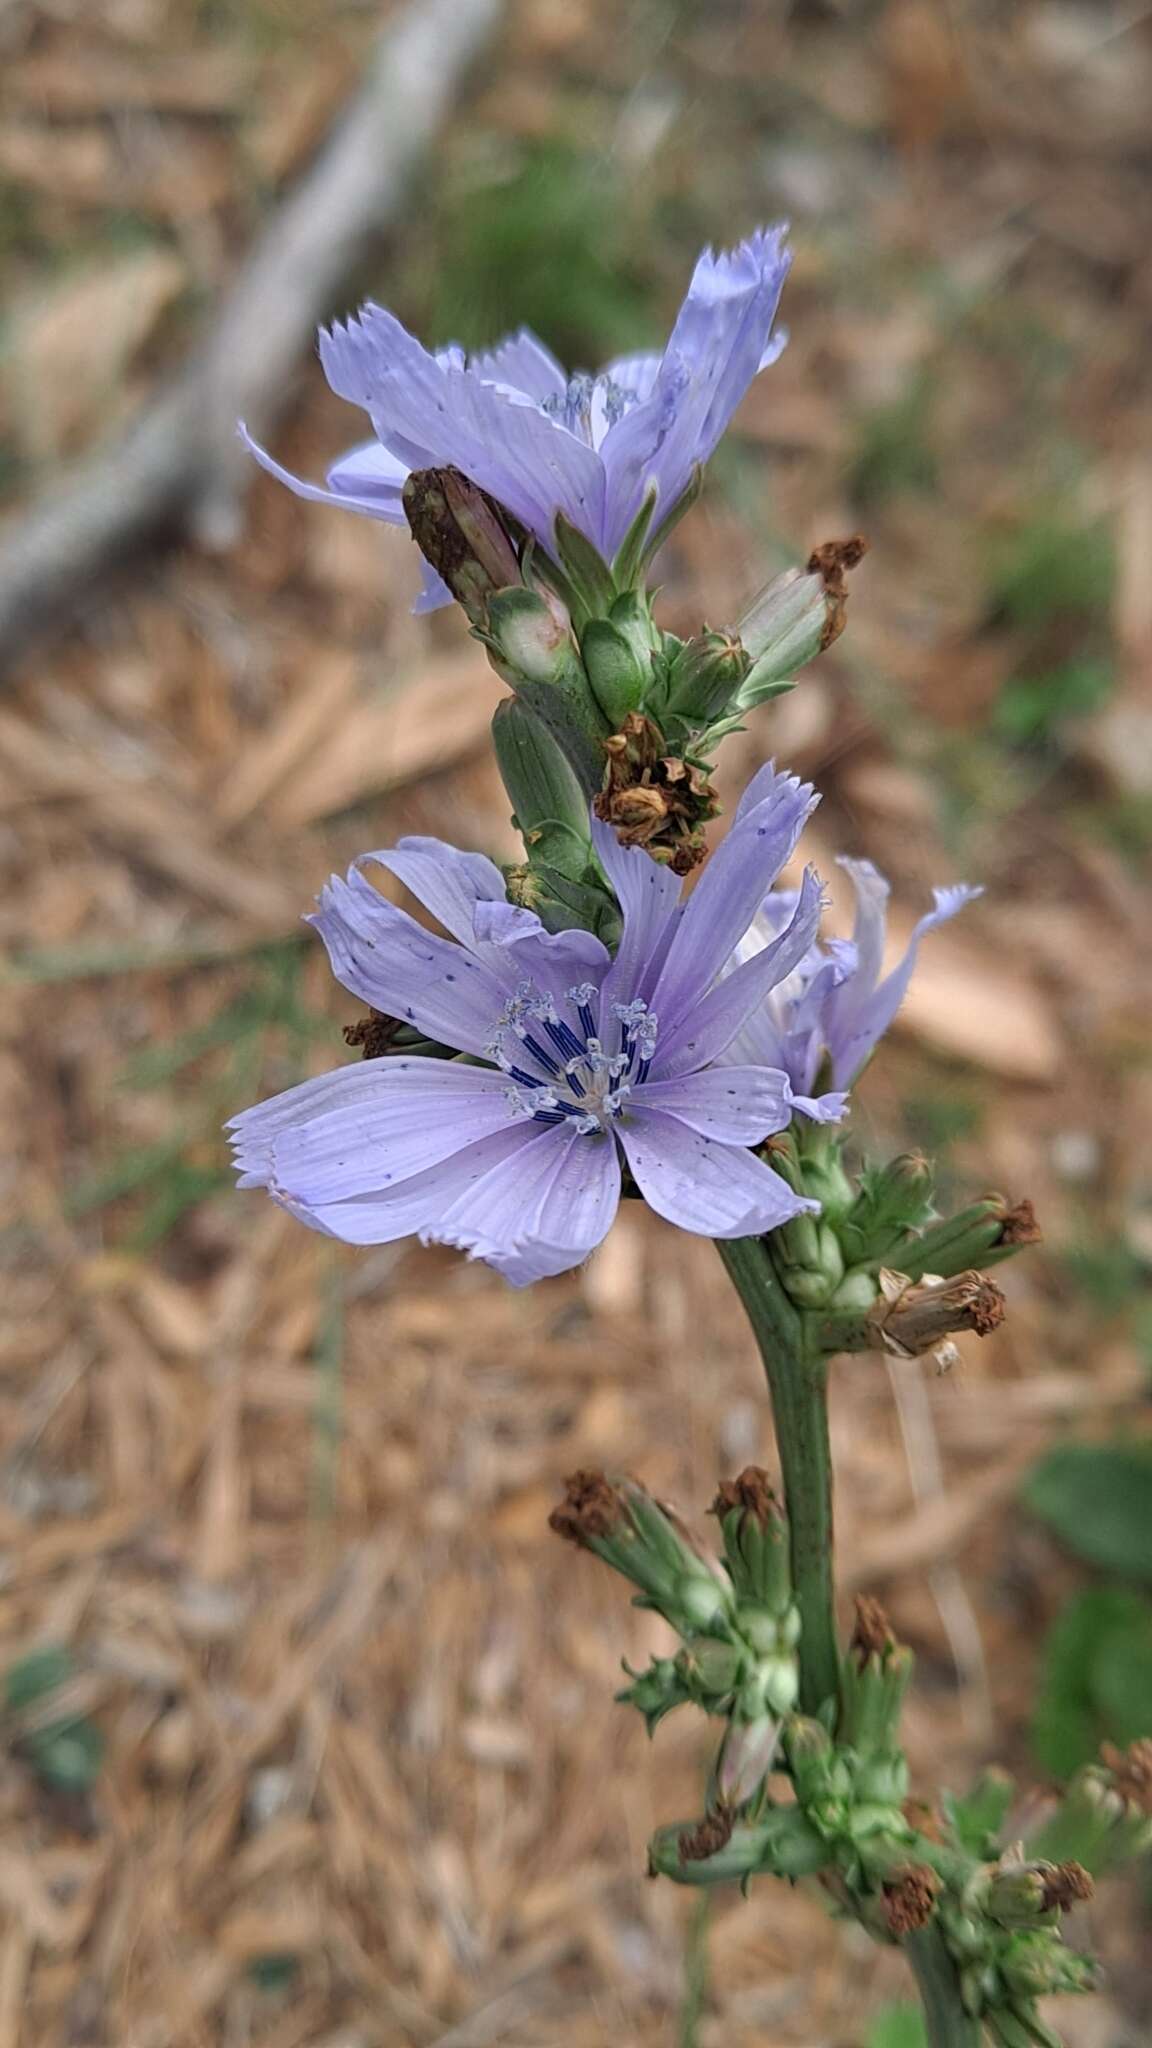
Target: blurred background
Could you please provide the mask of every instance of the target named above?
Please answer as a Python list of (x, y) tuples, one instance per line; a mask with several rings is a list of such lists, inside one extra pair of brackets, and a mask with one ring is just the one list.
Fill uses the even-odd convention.
[[(371, 292), (432, 341), (486, 342), (525, 320), (574, 366), (662, 340), (698, 248), (784, 215), (795, 225), (784, 359), (756, 385), (660, 568), (666, 625), (730, 624), (761, 581), (829, 537), (867, 533), (844, 638), (724, 755), (728, 791), (772, 752), (825, 790), (808, 857), (864, 852), (891, 874), (903, 932), (937, 881), (982, 881), (986, 898), (931, 942), (901, 1021), (858, 1093), (859, 1144), (933, 1152), (945, 1205), (994, 1187), (1037, 1204), (1047, 1243), (1002, 1270), (1010, 1317), (943, 1382), (871, 1357), (843, 1361), (833, 1386), (842, 1587), (878, 1593), (919, 1662), (907, 1733), (918, 1787), (964, 1786), (992, 1758), (1043, 1789), (1112, 1740), (1152, 1734), (1152, 1197), (1147, 874), (1152, 842), (1151, 10), (1102, 0), (456, 0), (6, 0), (1, 8), (0, 801), (4, 1308), (0, 1366), (0, 2048), (572, 2047), (915, 2048), (902, 1965), (781, 1886), (698, 1904), (643, 1875), (649, 1829), (698, 1810), (710, 1730), (687, 1714), (646, 1740), (639, 1717), (612, 1704), (620, 1663), (661, 1647), (661, 1625), (545, 1529), (563, 1474), (581, 1463), (626, 1466), (702, 1522), (719, 1474), (774, 1455), (753, 1345), (712, 1250), (630, 1207), (587, 1270), (520, 1295), (453, 1254), (403, 1246), (349, 1254), (230, 1185), (219, 1125), (230, 1111), (347, 1057), (340, 1030), (358, 1016), (298, 920), (332, 867), (411, 830), (509, 857), (513, 844), (486, 737), (499, 689), (456, 616), (411, 619), (419, 567), (406, 537), (298, 500), (233, 457), (233, 383), (283, 461), (312, 476), (365, 429), (325, 388), (306, 333)], [(1149, 1874), (1107, 1886), (1074, 1931), (1108, 1960), (1107, 1995), (1052, 2012), (1073, 2048), (1138, 2048), (1152, 2024)], [(324, 180), (365, 92), (386, 191)], [(395, 35), (421, 44), (425, 96), (407, 86)]]

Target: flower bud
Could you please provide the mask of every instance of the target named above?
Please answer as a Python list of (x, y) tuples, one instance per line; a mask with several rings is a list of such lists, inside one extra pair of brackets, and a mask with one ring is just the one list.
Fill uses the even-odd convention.
[(514, 824), (525, 841), (530, 865), (542, 861), (574, 881), (582, 880), (591, 855), (588, 803), (566, 756), (555, 739), (522, 701), (514, 696), (501, 702), (493, 718), (492, 733), (499, 771), (514, 809)]
[(609, 618), (596, 617), (587, 624), (581, 637), (581, 654), (591, 690), (612, 731), (618, 730), (630, 713), (640, 709), (652, 676), (651, 656), (636, 649), (630, 637)]
[(499, 590), (521, 582), (518, 556), (495, 501), (454, 467), (414, 470), (405, 481), (402, 494), (405, 514), (420, 550), (442, 578), (474, 624), (485, 624), (489, 599)]
[(674, 716), (692, 725), (704, 725), (720, 716), (728, 709), (749, 671), (749, 657), (738, 636), (707, 629), (680, 646), (669, 663), (664, 711), (666, 717)]
[(809, 660), (829, 646), (843, 629), (847, 598), (845, 573), (860, 563), (867, 545), (859, 536), (846, 541), (826, 543), (812, 553), (804, 571), (789, 570), (765, 587), (742, 620), (737, 631), (754, 663), (739, 692), (738, 707), (743, 710), (778, 693)]
[(731, 1696), (741, 1678), (746, 1659), (740, 1646), (720, 1638), (698, 1636), (693, 1638), (690, 1646), (682, 1650), (675, 1661), (681, 1683), (700, 1704), (715, 1710), (715, 1703)]
[(983, 1910), (1003, 1927), (1026, 1927), (1059, 1915), (1063, 1911), (1092, 1897), (1094, 1892), (1093, 1880), (1079, 1863), (1071, 1862), (1061, 1864), (1037, 1861), (1012, 1863), (1002, 1862), (989, 1873), (983, 1891)]
[(626, 1663), (624, 1669), (633, 1680), (631, 1685), (620, 1690), (615, 1696), (618, 1702), (634, 1705), (644, 1717), (650, 1737), (662, 1718), (676, 1707), (689, 1701), (691, 1694), (682, 1683), (675, 1659), (654, 1659), (645, 1671), (635, 1675)]
[(751, 1720), (730, 1720), (715, 1768), (715, 1796), (725, 1806), (738, 1807), (754, 1797), (772, 1768), (780, 1738), (780, 1723), (773, 1715), (767, 1714)]
[(865, 1167), (860, 1174), (860, 1189), (843, 1225), (843, 1235), (853, 1260), (887, 1260), (908, 1235), (922, 1229), (932, 1212), (933, 1178), (931, 1165), (921, 1153), (904, 1153), (881, 1167)]
[(572, 635), (567, 610), (552, 593), (520, 586), (496, 592), (489, 601), (483, 634), (493, 666), (560, 745), (587, 796), (599, 788), (604, 768), (603, 742), (609, 729), (591, 693)]

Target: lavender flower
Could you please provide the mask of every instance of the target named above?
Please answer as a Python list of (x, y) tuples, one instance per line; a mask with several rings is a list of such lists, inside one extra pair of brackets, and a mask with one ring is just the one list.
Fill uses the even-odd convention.
[[(349, 451), (327, 474), (327, 488), (296, 479), (240, 431), (261, 464), (298, 494), (403, 526), (402, 486), (410, 470), (454, 466), (501, 504), (549, 552), (555, 552), (555, 518), (560, 512), (610, 561), (650, 492), (660, 519), (683, 497), (696, 467), (708, 460), (753, 378), (779, 355), (786, 337), (771, 330), (790, 258), (783, 246), (783, 228), (759, 230), (731, 252), (701, 254), (663, 355), (637, 354), (611, 361), (600, 374), (570, 376), (529, 329), (521, 330), (487, 352), (469, 356), (456, 344), (430, 353), (387, 311), (369, 301), (356, 318), (320, 334), (320, 357), (332, 390), (369, 413), (376, 438)], [(416, 610), (428, 610), (451, 601), (441, 578), (429, 568)]]
[(595, 850), (619, 899), (624, 927), (615, 958), (589, 931), (547, 932), (533, 913), (507, 903), (502, 875), (487, 859), (420, 837), (363, 858), (385, 867), (418, 897), (451, 937), (435, 936), (381, 896), (357, 866), (323, 890), (315, 922), (337, 977), (359, 998), (468, 1056), (463, 1062), (394, 1053), (314, 1079), (239, 1115), (231, 1125), (242, 1186), (263, 1186), (301, 1221), (352, 1243), (381, 1243), (410, 1235), (461, 1247), (521, 1285), (576, 1265), (605, 1237), (621, 1196), (621, 1154), (650, 1207), (681, 1228), (717, 1238), (762, 1234), (818, 1204), (798, 1196), (748, 1148), (790, 1121), (793, 1095), (776, 1064), (718, 1062), (771, 989), (809, 954), (820, 914), (819, 886), (808, 873), (775, 937), (733, 973), (721, 972), (817, 801), (811, 788), (768, 767), (755, 778), (733, 828), (683, 905), (677, 878), (638, 848), (622, 849), (612, 831), (593, 820)]
[[(825, 1062), (835, 1092), (849, 1088), (894, 1018), (911, 982), (921, 939), (956, 914), (983, 891), (964, 885), (934, 889), (934, 910), (918, 920), (901, 961), (882, 979), (889, 885), (868, 860), (843, 858), (839, 863), (852, 881), (857, 901), (853, 939), (815, 941), (787, 978), (778, 979), (761, 1007), (732, 1042), (724, 1057), (736, 1061), (780, 1066), (789, 1076), (797, 1109), (821, 1121), (841, 1115), (843, 1094), (811, 1095)], [(737, 973), (789, 925), (795, 914), (797, 892), (773, 891), (734, 951), (731, 967)]]

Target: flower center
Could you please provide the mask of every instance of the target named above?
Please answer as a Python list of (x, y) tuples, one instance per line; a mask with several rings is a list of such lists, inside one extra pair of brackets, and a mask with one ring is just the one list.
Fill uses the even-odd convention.
[(555, 1125), (570, 1121), (581, 1135), (608, 1131), (621, 1116), (630, 1093), (648, 1076), (656, 1045), (657, 1021), (643, 1001), (612, 1005), (609, 1019), (598, 1019), (599, 992), (591, 982), (568, 989), (563, 1007), (529, 981), (521, 983), (501, 1014), (488, 1054), (509, 1078), (508, 1100), (516, 1112), (540, 1123)]
[(541, 408), (547, 415), (593, 448), (598, 448), (606, 433), (637, 401), (635, 395), (604, 373), (594, 377), (584, 371), (570, 376), (565, 390), (545, 399)]

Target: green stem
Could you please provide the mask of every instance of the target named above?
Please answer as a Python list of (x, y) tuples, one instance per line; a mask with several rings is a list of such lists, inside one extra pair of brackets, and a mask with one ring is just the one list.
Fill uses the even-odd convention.
[(799, 1647), (801, 1707), (810, 1714), (837, 1697), (839, 1664), (834, 1605), (831, 1461), (827, 1409), (827, 1359), (807, 1342), (804, 1322), (783, 1292), (764, 1238), (717, 1240), (718, 1250), (748, 1315), (760, 1350), (770, 1388), (789, 1526), (793, 1585), (802, 1625)]
[(923, 2007), (929, 2048), (980, 2048), (982, 2033), (980, 2021), (964, 2012), (956, 1971), (938, 1929), (930, 1925), (907, 1938), (904, 1947), (916, 1979)]

